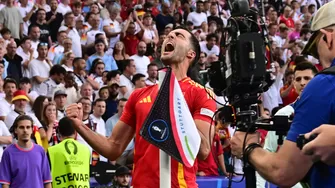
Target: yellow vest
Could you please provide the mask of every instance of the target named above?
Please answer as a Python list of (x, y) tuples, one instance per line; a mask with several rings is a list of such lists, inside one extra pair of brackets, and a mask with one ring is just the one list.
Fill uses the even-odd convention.
[(48, 152), (50, 160), (51, 168), (51, 173), (53, 180), (52, 184), (53, 188), (90, 188), (90, 152), (86, 145), (81, 144), (73, 139), (65, 139), (60, 143), (56, 145), (52, 146), (48, 148)]

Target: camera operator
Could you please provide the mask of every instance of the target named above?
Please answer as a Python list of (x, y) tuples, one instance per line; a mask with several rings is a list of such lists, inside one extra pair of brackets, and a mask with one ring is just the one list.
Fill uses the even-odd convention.
[[(250, 133), (246, 140), (246, 148), (242, 148), (246, 132), (236, 132), (232, 139), (232, 153), (240, 158), (243, 155), (252, 164), (259, 174), (269, 181), (281, 186), (286, 187), (292, 186), (301, 180), (311, 168), (310, 179), (311, 187), (315, 187), (319, 188), (326, 187), (335, 187), (335, 167), (327, 166), (321, 170), (313, 165), (313, 161), (311, 157), (305, 154), (297, 148), (296, 141), (298, 136), (309, 132), (323, 124), (335, 124), (335, 117), (333, 114), (335, 110), (335, 100), (334, 96), (335, 88), (335, 77), (332, 75), (320, 74), (313, 78), (304, 90), (300, 98), (295, 105), (295, 116), (285, 141), (283, 145), (277, 153), (271, 153), (263, 149), (260, 145), (253, 144), (259, 142), (258, 135)], [(335, 35), (335, 17), (332, 15), (333, 7), (335, 7), (335, 1), (331, 1), (320, 8), (314, 17), (311, 26), (311, 30), (315, 32), (308, 43), (305, 47), (304, 52), (319, 58), (321, 64), (325, 68), (335, 65)], [(317, 138), (322, 139), (321, 134)], [(246, 153), (242, 151), (247, 148)], [(328, 173), (323, 173), (325, 171)]]

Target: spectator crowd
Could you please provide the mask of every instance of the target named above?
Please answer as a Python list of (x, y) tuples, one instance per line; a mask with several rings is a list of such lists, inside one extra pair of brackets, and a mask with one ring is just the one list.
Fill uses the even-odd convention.
[[(231, 13), (226, 0), (84, 0), (1, 0), (0, 7), (0, 142), (0, 157), (4, 148), (12, 143), (13, 123), (19, 115), (29, 115), (34, 123), (33, 140), (46, 151), (49, 147), (60, 143), (57, 133), (58, 122), (65, 116), (65, 108), (72, 103), (81, 102), (83, 106), (83, 123), (98, 134), (110, 137), (116, 123), (120, 118), (129, 97), (134, 90), (158, 84), (158, 69), (165, 67), (159, 58), (163, 41), (175, 27), (181, 26), (186, 28), (194, 34), (199, 41), (201, 50), (200, 59), (195, 65), (198, 71), (204, 70), (214, 62), (219, 60), (219, 54), (224, 50), (220, 46), (222, 28), (226, 26)], [(299, 95), (294, 84), (300, 81), (295, 78), (295, 67), (302, 63), (314, 65), (318, 70), (323, 70), (318, 60), (310, 56), (301, 56), (301, 51), (311, 35), (310, 24), (314, 14), (328, 0), (293, 0), (277, 1), (269, 0), (265, 2), (265, 23), (268, 30), (273, 68), (273, 84), (261, 97), (262, 103), (260, 107), (263, 117), (270, 117), (281, 107), (293, 103)], [(223, 116), (219, 114), (216, 118), (216, 132), (211, 153), (205, 161), (198, 160), (198, 176), (210, 176), (229, 175), (227, 168), (231, 165), (230, 154), (230, 138), (234, 131), (229, 125)], [(132, 168), (134, 149), (133, 139), (117, 161), (110, 161), (93, 150), (79, 134), (75, 139), (89, 148), (91, 153), (91, 164), (95, 165), (98, 160)], [(249, 6), (258, 9), (262, 3), (257, 0), (249, 0)], [(152, 102), (152, 100), (144, 98), (141, 102)], [(209, 87), (208, 83), (203, 81), (200, 83)], [(266, 132), (262, 132), (262, 138), (266, 138)], [(302, 89), (306, 83), (301, 83)], [(0, 173), (5, 172), (0, 167)], [(165, 51), (169, 50), (168, 44)]]

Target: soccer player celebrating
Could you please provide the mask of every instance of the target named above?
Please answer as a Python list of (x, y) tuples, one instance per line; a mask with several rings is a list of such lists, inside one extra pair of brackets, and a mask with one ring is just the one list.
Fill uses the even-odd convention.
[[(121, 118), (114, 128), (112, 133), (109, 138), (96, 134), (83, 125), (81, 117), (81, 104), (72, 104), (66, 110), (67, 116), (72, 119), (78, 132), (97, 152), (113, 161), (117, 159), (125, 149), (130, 141), (136, 136), (135, 143), (134, 169), (132, 182), (133, 186), (138, 188), (142, 187), (151, 188), (155, 188), (159, 187), (159, 179), (165, 177), (159, 177), (159, 149), (142, 138), (139, 134), (142, 127), (158, 94), (159, 86), (155, 85), (140, 89), (134, 91), (128, 100)], [(187, 72), (190, 66), (198, 61), (200, 52), (199, 43), (195, 36), (185, 29), (180, 28), (174, 30), (169, 33), (162, 46), (161, 59), (164, 64), (170, 67), (175, 76), (178, 81), (201, 138), (200, 150), (197, 156), (198, 159), (206, 159), (211, 149), (210, 144), (214, 134), (214, 128), (210, 130), (210, 125), (212, 117), (216, 108), (216, 104), (207, 93), (202, 86), (196, 83), (187, 76)], [(186, 187), (193, 188), (198, 187), (196, 183), (196, 166), (189, 168), (171, 158), (171, 184), (173, 188), (182, 187)], [(146, 102), (143, 102), (144, 97)]]

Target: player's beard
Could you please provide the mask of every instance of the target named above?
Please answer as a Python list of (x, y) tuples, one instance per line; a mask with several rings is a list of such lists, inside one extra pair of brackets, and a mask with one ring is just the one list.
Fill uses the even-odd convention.
[(181, 45), (176, 45), (173, 51), (169, 52), (164, 52), (164, 50), (162, 50), (161, 57), (162, 58), (160, 58), (163, 64), (167, 66), (168, 65), (178, 64), (183, 62), (186, 57), (187, 51), (187, 46), (186, 48), (181, 47)]

